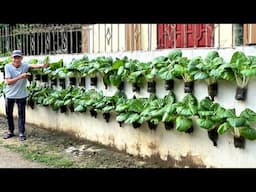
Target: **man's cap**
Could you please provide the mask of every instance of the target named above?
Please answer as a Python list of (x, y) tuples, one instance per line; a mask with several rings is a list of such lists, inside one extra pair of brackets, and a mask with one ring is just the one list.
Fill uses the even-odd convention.
[(22, 56), (22, 54), (21, 50), (14, 50), (12, 53), (12, 57), (17, 56), (23, 57)]

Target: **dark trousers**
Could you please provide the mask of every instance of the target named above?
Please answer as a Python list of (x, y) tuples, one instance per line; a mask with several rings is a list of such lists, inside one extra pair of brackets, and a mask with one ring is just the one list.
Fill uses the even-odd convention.
[(13, 114), (14, 104), (17, 103), (18, 109), (18, 124), (19, 134), (25, 134), (25, 114), (26, 98), (17, 99), (5, 98), (6, 106), (6, 113), (8, 125), (8, 131), (12, 133), (14, 132), (14, 123)]

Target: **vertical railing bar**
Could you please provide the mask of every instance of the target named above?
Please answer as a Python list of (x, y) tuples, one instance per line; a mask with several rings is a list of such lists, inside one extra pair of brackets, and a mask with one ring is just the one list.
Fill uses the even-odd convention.
[(8, 49), (9, 53), (12, 49), (11, 38), (11, 25), (8, 26), (9, 32), (8, 31), (9, 43), (9, 51)]
[(28, 28), (26, 35), (26, 51), (28, 55), (29, 53), (28, 48), (29, 40), (28, 42), (29, 34), (31, 34), (29, 31), (30, 28), (28, 24), (27, 26), (27, 30)]
[(0, 43), (0, 53), (3, 54), (3, 28), (0, 28), (0, 38), (1, 36)]
[(75, 33), (76, 37), (76, 44), (75, 42), (76, 48), (76, 53), (80, 52), (79, 51), (79, 42), (78, 37), (78, 33), (77, 29)]
[(57, 41), (56, 40), (57, 44), (56, 43), (57, 48), (56, 53), (60, 52), (59, 51), (59, 37), (60, 33), (59, 30), (59, 26), (57, 23), (56, 27)]
[(40, 36), (41, 43), (40, 46), (41, 47), (40, 50), (40, 55), (41, 55), (45, 54), (43, 52), (43, 32), (42, 27), (43, 29), (43, 24), (41, 24), (40, 29), (41, 29)]
[(147, 50), (152, 51), (152, 24), (149, 24), (149, 35), (148, 33), (149, 37), (149, 41), (148, 45), (149, 49)]
[(8, 44), (7, 34), (8, 26), (5, 26), (5, 54), (7, 52), (7, 48)]
[(71, 27), (69, 32), (70, 36), (70, 52), (72, 55), (73, 51), (73, 38), (72, 27)]
[(13, 32), (14, 40), (13, 44), (14, 42), (14, 49), (13, 47), (14, 50), (17, 49), (16, 42), (16, 30), (17, 26), (15, 24), (13, 27)]
[(38, 32), (39, 28), (39, 24), (37, 24), (36, 37), (36, 54), (39, 55), (40, 55), (39, 50), (39, 30)]

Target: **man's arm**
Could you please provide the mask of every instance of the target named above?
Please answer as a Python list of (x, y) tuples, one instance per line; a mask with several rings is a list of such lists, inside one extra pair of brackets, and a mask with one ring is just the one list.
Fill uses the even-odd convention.
[(42, 68), (46, 68), (49, 67), (49, 64), (47, 63), (43, 64), (29, 64), (29, 68), (34, 69)]
[(10, 85), (14, 84), (15, 83), (19, 80), (23, 79), (28, 78), (30, 74), (28, 73), (24, 73), (20, 74), (20, 75), (16, 77), (11, 79), (12, 78), (7, 78), (5, 79), (7, 84)]

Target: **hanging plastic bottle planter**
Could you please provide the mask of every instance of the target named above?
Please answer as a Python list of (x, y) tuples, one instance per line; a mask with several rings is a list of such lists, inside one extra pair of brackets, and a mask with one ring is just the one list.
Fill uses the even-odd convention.
[(156, 91), (156, 82), (154, 81), (150, 82), (148, 82), (147, 92), (148, 91), (150, 93), (155, 93)]
[(117, 89), (121, 91), (125, 90), (124, 89), (124, 82), (122, 80), (121, 82), (118, 86)]
[(116, 121), (119, 123), (119, 127), (122, 127), (122, 124), (125, 122), (121, 121)]
[(95, 109), (90, 109), (90, 115), (95, 118), (97, 118), (97, 111), (93, 110)]
[(135, 92), (139, 92), (140, 90), (140, 88), (137, 83), (132, 83), (132, 91)]
[(244, 101), (246, 98), (247, 92), (247, 88), (245, 87), (246, 88), (237, 87), (236, 89), (236, 93), (235, 98), (236, 100), (240, 100)]
[(74, 85), (75, 87), (76, 83), (76, 78), (75, 77), (70, 77), (69, 79), (70, 81), (70, 85)]
[(133, 128), (137, 129), (138, 128), (141, 126), (141, 123), (135, 122), (132, 123)]
[(85, 87), (85, 77), (81, 77), (79, 84), (79, 86)]
[(211, 98), (212, 101), (214, 101), (214, 97), (217, 96), (218, 92), (218, 84), (216, 81), (215, 83), (209, 84), (208, 87), (208, 94)]
[(174, 123), (171, 121), (167, 122), (164, 122), (164, 125), (166, 130), (170, 130), (174, 128)]
[(174, 80), (165, 80), (165, 89), (168, 90), (173, 90), (174, 86)]
[(33, 81), (33, 75), (32, 74), (28, 76), (28, 81), (31, 82)]
[(213, 128), (215, 129), (208, 130), (208, 136), (211, 141), (212, 141), (214, 146), (217, 146), (218, 135), (217, 128)]
[(61, 78), (60, 80), (59, 78), (59, 85), (63, 88), (61, 89), (65, 89), (66, 85), (65, 79)]
[(52, 85), (57, 86), (57, 79), (55, 78), (56, 79), (51, 79), (51, 86), (54, 86)]
[(244, 149), (245, 147), (245, 138), (241, 136), (240, 137), (234, 136), (234, 145), (237, 149), (238, 148)]
[(67, 111), (67, 107), (65, 105), (60, 107), (60, 111), (61, 113), (65, 113)]
[(34, 77), (34, 78), (36, 81), (40, 81), (41, 79), (41, 75), (40, 74), (36, 74)]
[(157, 126), (157, 124), (155, 124), (149, 121), (147, 121), (147, 122), (149, 129), (154, 130), (156, 130)]
[(103, 115), (103, 117), (106, 121), (108, 123), (111, 115), (110, 114), (109, 112), (104, 112)]
[(185, 131), (185, 133), (191, 134), (192, 132), (193, 134), (194, 129), (193, 124), (190, 128)]
[(74, 112), (74, 105), (72, 103), (69, 107), (70, 112)]
[(46, 74), (42, 75), (42, 82), (48, 82), (48, 76), (49, 75)]
[(28, 105), (32, 108), (30, 109), (34, 109), (34, 104), (35, 104), (33, 100), (32, 99), (28, 99)]
[(91, 77), (90, 80), (90, 84), (91, 86), (95, 86), (96, 88), (98, 80), (97, 77)]
[(189, 81), (191, 82), (184, 82), (184, 93), (192, 93), (193, 91), (194, 85), (194, 81)]

